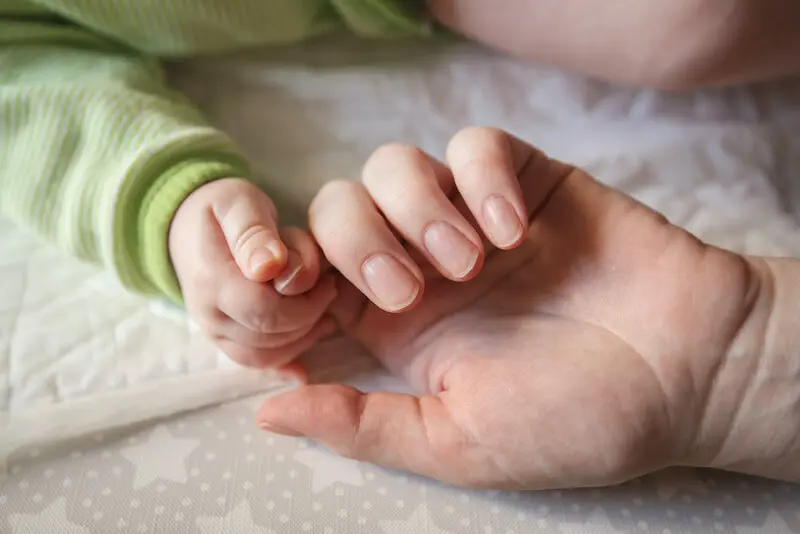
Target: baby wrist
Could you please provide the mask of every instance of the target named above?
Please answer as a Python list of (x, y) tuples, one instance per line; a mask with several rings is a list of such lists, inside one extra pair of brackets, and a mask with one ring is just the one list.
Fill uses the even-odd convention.
[(159, 176), (149, 188), (141, 204), (137, 226), (137, 248), (139, 256), (140, 269), (156, 290), (174, 302), (180, 302), (182, 298), (180, 287), (170, 259), (168, 243), (170, 227), (174, 216), (183, 201), (196, 190), (207, 183), (232, 176), (246, 176), (250, 173), (245, 163), (238, 158), (224, 155), (218, 157), (208, 156), (187, 159), (175, 165)]

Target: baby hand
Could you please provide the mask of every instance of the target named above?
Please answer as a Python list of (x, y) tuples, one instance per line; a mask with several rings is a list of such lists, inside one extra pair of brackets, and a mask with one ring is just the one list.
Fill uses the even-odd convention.
[(268, 196), (254, 185), (242, 179), (224, 179), (206, 184), (195, 191), (180, 205), (170, 228), (169, 251), (182, 291), (188, 313), (207, 335), (234, 361), (249, 367), (280, 367), (290, 362), (321, 338), (333, 332), (336, 323), (324, 314), (336, 294), (335, 282), (330, 276), (320, 277), (320, 257), (318, 248), (306, 232), (293, 228), (278, 229), (276, 209)]

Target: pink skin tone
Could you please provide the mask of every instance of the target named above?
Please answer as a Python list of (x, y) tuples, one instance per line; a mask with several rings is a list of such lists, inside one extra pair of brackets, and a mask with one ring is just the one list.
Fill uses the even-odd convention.
[[(323, 254), (339, 274), (337, 283), (320, 273), (320, 251), (307, 234), (297, 231), (274, 232), (265, 196), (241, 180), (225, 180), (205, 186), (186, 201), (172, 225), (171, 250), (189, 309), (233, 358), (247, 365), (281, 367), (303, 379), (302, 367), (292, 366), (295, 357), (338, 326), (416, 388), (419, 396), (361, 392), (342, 385), (307, 385), (267, 400), (256, 417), (264, 430), (314, 439), (345, 456), (417, 473), (460, 486), (506, 489), (539, 489), (613, 484), (670, 465), (707, 466), (800, 481), (800, 360), (794, 319), (800, 295), (800, 265), (797, 261), (745, 257), (709, 246), (622, 193), (604, 186), (580, 170), (553, 160), (502, 131), (472, 127), (451, 140), (447, 162), (439, 162), (414, 147), (393, 145), (379, 149), (365, 165), (363, 182), (333, 182), (322, 188), (310, 209), (310, 229)], [(262, 228), (270, 244), (276, 235), (303, 259), (303, 274), (286, 284), (287, 263), (247, 271)]]
[(270, 199), (252, 183), (238, 179), (227, 179), (210, 183), (198, 189), (180, 207), (172, 223), (169, 243), (171, 256), (183, 293), (188, 312), (210, 338), (233, 360), (245, 366), (260, 368), (280, 368), (285, 375), (301, 380), (305, 378), (304, 370), (294, 360), (319, 340), (335, 331), (337, 325), (325, 312), (337, 294), (334, 279), (329, 275), (320, 276), (320, 252), (312, 238), (303, 230), (292, 228), (279, 229), (275, 209)]
[[(262, 429), (283, 434), (308, 436), (344, 456), (416, 473), (460, 486), (501, 489), (537, 489), (608, 485), (674, 464), (716, 467), (800, 481), (800, 360), (794, 319), (800, 276), (799, 262), (745, 257), (707, 245), (631, 198), (601, 184), (581, 170), (550, 159), (522, 141), (494, 129), (474, 128), (458, 133), (449, 146), (447, 162), (439, 162), (414, 147), (392, 145), (378, 150), (365, 166), (362, 184), (340, 181), (323, 187), (310, 209), (310, 229), (328, 259), (341, 275), (339, 296), (330, 309), (349, 336), (364, 344), (386, 367), (409, 382), (419, 394), (364, 393), (340, 384), (308, 385), (266, 400), (256, 417)], [(395, 281), (393, 291), (376, 290), (370, 261), (384, 257), (383, 281)], [(498, 197), (510, 208), (497, 216)], [(457, 243), (436, 243), (459, 232)]]
[[(190, 315), (229, 356), (243, 365), (274, 368), (303, 383), (307, 375), (295, 358), (337, 329), (365, 345), (387, 368), (412, 383), (419, 395), (366, 394), (340, 384), (308, 385), (265, 401), (256, 418), (265, 431), (308, 436), (344, 456), (417, 473), (460, 486), (503, 489), (540, 489), (613, 484), (670, 465), (711, 467), (800, 482), (800, 338), (795, 325), (800, 294), (800, 261), (742, 256), (707, 245), (622, 193), (606, 187), (579, 169), (553, 160), (502, 131), (474, 127), (456, 134), (442, 163), (413, 147), (393, 145), (379, 149), (365, 165), (362, 183), (336, 182), (323, 188), (310, 208), (310, 232), (280, 228), (271, 199), (249, 183), (233, 178), (202, 186), (183, 203), (172, 224), (169, 248)], [(482, 0), (427, 0), (431, 12), (443, 24), (495, 49), (617, 83), (681, 90), (768, 79), (800, 70), (800, 3), (777, 0), (610, 2), (600, 12), (587, 0), (520, 0), (499, 11)]]

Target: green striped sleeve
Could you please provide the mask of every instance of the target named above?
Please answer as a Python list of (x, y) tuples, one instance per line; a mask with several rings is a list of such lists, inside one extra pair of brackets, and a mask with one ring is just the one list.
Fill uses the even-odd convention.
[(367, 37), (387, 37), (428, 35), (432, 33), (432, 24), (427, 20), (424, 2), (415, 0), (330, 0), (344, 20), (348, 28), (356, 34)]
[[(283, 43), (293, 43), (324, 34), (347, 31), (366, 37), (388, 37), (425, 35), (431, 31), (425, 12), (423, 0), (126, 0), (28, 0), (33, 4), (89, 30), (136, 49), (162, 57), (184, 57), (196, 54), (215, 53), (249, 47)], [(0, 0), (0, 11), (3, 4), (21, 0)]]
[(63, 23), (51, 25), (41, 21), (0, 19), (0, 212), (76, 256), (112, 268), (126, 287), (142, 294), (166, 295), (177, 301), (181, 295), (167, 255), (167, 234), (172, 215), (186, 195), (205, 182), (226, 177), (247, 177), (248, 167), (227, 137), (209, 125), (189, 103), (166, 87), (158, 64)]
[(429, 35), (433, 28), (426, 12), (424, 0), (93, 0), (0, 0), (0, 14), (4, 8), (18, 12), (36, 6), (40, 11), (61, 17), (92, 32), (138, 50), (164, 58), (184, 57), (199, 54), (216, 53), (249, 47), (283, 43), (293, 43), (325, 34), (348, 31), (361, 36), (374, 38)]

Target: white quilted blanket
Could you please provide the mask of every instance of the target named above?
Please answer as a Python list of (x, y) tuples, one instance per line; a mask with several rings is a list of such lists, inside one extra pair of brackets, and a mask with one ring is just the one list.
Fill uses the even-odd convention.
[[(358, 177), (359, 164), (380, 143), (397, 140), (415, 143), (440, 156), (449, 137), (461, 126), (476, 124), (500, 126), (533, 141), (554, 155), (577, 163), (664, 212), (669, 218), (717, 244), (748, 252), (800, 256), (800, 228), (789, 212), (800, 198), (800, 80), (762, 87), (676, 96), (647, 91), (620, 90), (501, 57), (464, 45), (381, 44), (367, 49), (345, 41), (336, 46), (314, 44), (301, 48), (189, 64), (176, 69), (176, 81), (250, 152), (288, 222), (302, 220), (302, 210), (321, 182), (332, 177)], [(0, 219), (0, 459), (18, 447), (152, 418), (280, 386), (270, 375), (233, 368), (178, 314), (121, 292), (110, 276), (63, 256)], [(378, 374), (361, 384), (375, 387)]]

